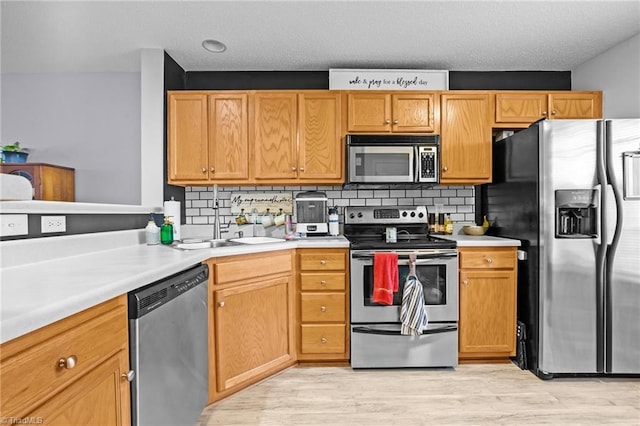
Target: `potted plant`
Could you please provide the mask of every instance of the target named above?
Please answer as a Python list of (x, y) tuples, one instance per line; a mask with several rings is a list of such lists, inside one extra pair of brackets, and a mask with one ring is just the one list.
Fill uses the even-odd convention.
[(2, 158), (2, 163), (26, 163), (27, 158), (29, 154), (29, 150), (20, 146), (19, 142), (16, 141), (12, 144), (0, 147)]

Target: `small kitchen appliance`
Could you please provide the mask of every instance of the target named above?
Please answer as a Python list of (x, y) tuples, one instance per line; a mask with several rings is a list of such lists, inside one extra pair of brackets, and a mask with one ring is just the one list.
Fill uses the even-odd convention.
[[(458, 366), (458, 262), (456, 242), (431, 236), (428, 232), (428, 216), (426, 206), (394, 206), (390, 207), (345, 207), (344, 233), (350, 243), (351, 364), (352, 368), (450, 367)], [(410, 270), (410, 259), (415, 255), (415, 273), (423, 287), (424, 304), (429, 323), (420, 336), (408, 336), (401, 333), (400, 315), (404, 285)], [(395, 252), (398, 256), (398, 291), (394, 292), (391, 306), (375, 303), (373, 296), (374, 284), (374, 261), (375, 253)]]
[(439, 183), (439, 135), (347, 135), (347, 174), (348, 184), (380, 184), (384, 183), (395, 184), (407, 183), (428, 184)]
[(295, 198), (295, 212), (297, 220), (296, 228), (296, 232), (308, 235), (327, 235), (328, 231), (327, 212), (327, 198), (326, 193), (315, 191), (299, 192)]

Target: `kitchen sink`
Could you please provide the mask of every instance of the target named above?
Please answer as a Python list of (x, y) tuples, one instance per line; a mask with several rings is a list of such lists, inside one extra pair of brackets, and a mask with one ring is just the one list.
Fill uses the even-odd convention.
[(230, 239), (229, 241), (232, 242), (242, 244), (261, 244), (281, 242), (285, 242), (285, 239), (269, 237), (255, 236), (257, 237), (247, 237)]
[(181, 250), (191, 250), (204, 249), (235, 246), (241, 245), (241, 243), (228, 240), (209, 240), (207, 241), (196, 241), (182, 242), (174, 244), (170, 247)]

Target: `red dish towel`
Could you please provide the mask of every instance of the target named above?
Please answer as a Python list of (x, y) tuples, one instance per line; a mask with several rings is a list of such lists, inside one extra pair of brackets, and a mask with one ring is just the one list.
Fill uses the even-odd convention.
[(374, 255), (374, 275), (373, 298), (373, 302), (378, 304), (389, 305), (393, 305), (393, 293), (398, 291), (399, 286), (398, 263), (398, 255), (394, 252), (386, 253), (376, 252)]

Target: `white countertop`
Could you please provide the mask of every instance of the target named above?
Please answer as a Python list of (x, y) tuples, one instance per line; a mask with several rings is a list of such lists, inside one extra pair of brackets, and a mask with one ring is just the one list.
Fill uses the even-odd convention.
[(489, 247), (520, 246), (521, 244), (519, 240), (484, 235), (482, 236), (472, 236), (464, 234), (453, 234), (451, 235), (435, 235), (439, 238), (456, 241), (458, 247), (480, 247), (484, 246)]
[(350, 243), (343, 237), (317, 237), (274, 243), (236, 246), (184, 251), (161, 245), (149, 246), (141, 243), (143, 235), (139, 230), (41, 238), (0, 242), (1, 265), (0, 274), (0, 343), (7, 341), (120, 295), (168, 276), (210, 258), (296, 248), (348, 248)]

